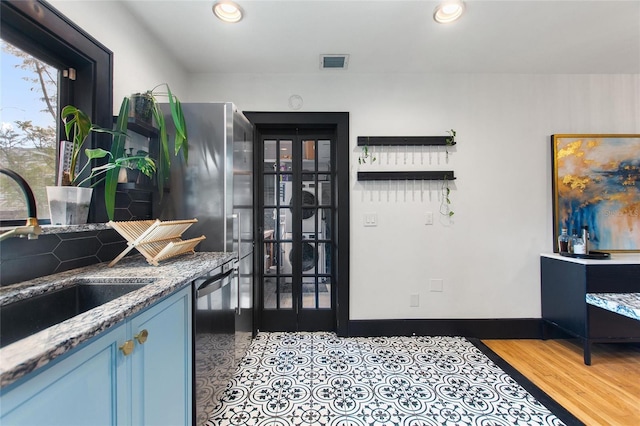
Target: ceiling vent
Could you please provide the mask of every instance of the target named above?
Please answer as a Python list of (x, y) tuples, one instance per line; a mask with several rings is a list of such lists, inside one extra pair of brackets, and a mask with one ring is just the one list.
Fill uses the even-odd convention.
[(349, 56), (348, 54), (324, 54), (320, 56), (320, 69), (347, 69), (348, 66)]

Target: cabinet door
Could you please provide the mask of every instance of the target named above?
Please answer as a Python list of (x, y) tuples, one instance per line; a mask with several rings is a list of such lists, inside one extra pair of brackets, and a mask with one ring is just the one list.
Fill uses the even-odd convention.
[[(187, 287), (155, 305), (131, 320), (131, 330), (136, 344), (132, 357), (132, 425), (192, 425), (192, 381), (191, 292), (191, 288)], [(147, 331), (146, 341), (141, 343), (135, 336), (141, 335), (143, 329)]]
[(109, 425), (122, 424), (123, 417), (122, 406), (116, 400), (119, 388), (126, 388), (126, 370), (121, 368), (125, 361), (118, 347), (125, 341), (125, 325), (120, 325), (72, 353), (67, 357), (36, 373), (33, 377), (29, 377), (2, 392), (1, 417), (0, 423), (4, 426), (17, 425), (59, 425), (63, 426), (76, 425)]

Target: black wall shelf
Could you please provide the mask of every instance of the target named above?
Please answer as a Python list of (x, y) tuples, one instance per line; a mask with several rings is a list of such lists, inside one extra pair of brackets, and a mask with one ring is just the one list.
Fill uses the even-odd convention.
[(451, 146), (456, 144), (457, 142), (447, 143), (447, 139), (450, 139), (450, 136), (410, 136), (404, 137), (400, 136), (396, 137), (379, 137), (359, 136), (357, 139), (357, 146), (396, 146), (400, 145), (409, 146), (424, 146), (428, 145), (439, 146), (443, 146), (447, 145)]
[(385, 180), (455, 180), (454, 171), (372, 171), (370, 172), (358, 172), (357, 179), (360, 181)]
[[(149, 137), (151, 138), (158, 137), (160, 133), (158, 129), (154, 127), (150, 124), (140, 120), (130, 117), (129, 116), (127, 127), (128, 129), (145, 137)], [(118, 116), (113, 116), (113, 122), (116, 123)]]

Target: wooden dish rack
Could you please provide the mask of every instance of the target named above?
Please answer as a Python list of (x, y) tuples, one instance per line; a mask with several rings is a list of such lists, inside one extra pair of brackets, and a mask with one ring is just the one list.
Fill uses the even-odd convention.
[(180, 235), (198, 220), (194, 218), (190, 220), (163, 221), (157, 220), (126, 221), (116, 222), (111, 220), (108, 224), (127, 240), (127, 248), (118, 255), (108, 266), (112, 267), (135, 247), (144, 257), (150, 265), (158, 266), (160, 261), (186, 253), (195, 253), (194, 247), (207, 237), (203, 236), (187, 240), (182, 240)]

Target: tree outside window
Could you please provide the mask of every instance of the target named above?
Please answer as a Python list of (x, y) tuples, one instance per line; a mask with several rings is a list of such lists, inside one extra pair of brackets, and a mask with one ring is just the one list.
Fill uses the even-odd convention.
[[(14, 170), (24, 178), (32, 188), (36, 199), (39, 219), (49, 218), (49, 213), (45, 186), (54, 185), (57, 160), (56, 125), (57, 127), (58, 76), (59, 70), (49, 65), (1, 39), (2, 48), (1, 67), (2, 90), (0, 97), (0, 164), (4, 167)], [(26, 218), (27, 213), (24, 198), (19, 187), (11, 180), (0, 174), (0, 206), (0, 220), (17, 220)]]

